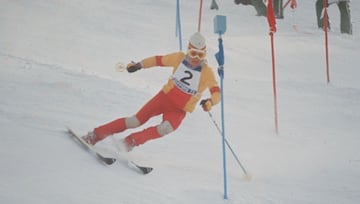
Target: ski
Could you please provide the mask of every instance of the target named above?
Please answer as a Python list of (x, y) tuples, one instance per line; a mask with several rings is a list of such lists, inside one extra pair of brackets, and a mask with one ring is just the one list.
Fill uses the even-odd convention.
[(91, 153), (96, 156), (96, 157), (100, 162), (104, 164), (109, 165), (110, 165), (117, 161), (116, 160), (115, 158), (107, 157), (104, 156), (100, 153), (94, 149), (94, 147), (90, 145), (86, 142), (79, 136), (70, 128), (67, 128), (67, 133), (74, 139), (83, 147)]
[(126, 163), (129, 168), (138, 172), (145, 175), (151, 172), (153, 169), (152, 167), (144, 166), (142, 166), (136, 163), (135, 162), (124, 157), (117, 156), (117, 159), (112, 157), (106, 157), (104, 156), (100, 153), (91, 145), (90, 145), (86, 142), (70, 128), (68, 126), (67, 131), (67, 133), (79, 144), (89, 152), (93, 154), (100, 162), (106, 165), (111, 165), (117, 161), (123, 161), (126, 159)]
[(143, 174), (145, 175), (151, 172), (153, 169), (152, 167), (141, 166), (132, 161), (129, 161), (129, 166), (131, 165), (138, 170)]

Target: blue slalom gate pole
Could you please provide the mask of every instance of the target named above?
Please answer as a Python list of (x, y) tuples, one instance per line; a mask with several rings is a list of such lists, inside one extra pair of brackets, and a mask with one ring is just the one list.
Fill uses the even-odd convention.
[(182, 36), (181, 27), (180, 12), (180, 5), (179, 0), (177, 0), (176, 9), (176, 36), (179, 36), (179, 48), (181, 52), (182, 50)]
[(217, 61), (219, 66), (218, 69), (218, 73), (220, 77), (220, 85), (221, 91), (220, 89), (221, 97), (221, 106), (222, 132), (221, 130), (222, 136), (222, 148), (223, 158), (223, 162), (224, 190), (224, 199), (228, 199), (227, 190), (227, 178), (226, 159), (225, 136), (225, 132), (224, 111), (224, 88), (223, 84), (224, 74), (224, 52), (223, 47), (222, 34), (224, 34), (226, 30), (226, 16), (224, 16), (216, 15), (214, 21), (214, 32), (218, 34), (219, 34), (218, 44), (219, 48), (219, 50), (215, 55), (215, 57)]

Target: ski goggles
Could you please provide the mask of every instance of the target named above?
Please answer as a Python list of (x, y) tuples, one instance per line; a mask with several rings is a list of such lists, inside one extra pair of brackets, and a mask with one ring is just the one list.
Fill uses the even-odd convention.
[(190, 48), (187, 53), (189, 57), (190, 56), (192, 58), (197, 58), (201, 60), (205, 58), (206, 54), (207, 53), (203, 50), (196, 49), (192, 48)]

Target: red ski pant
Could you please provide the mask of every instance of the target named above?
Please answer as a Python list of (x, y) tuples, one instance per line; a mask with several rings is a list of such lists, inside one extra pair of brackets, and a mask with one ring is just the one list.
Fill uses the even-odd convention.
[[(167, 121), (171, 124), (173, 130), (177, 129), (186, 115), (185, 111), (175, 106), (173, 103), (163, 91), (161, 91), (156, 95), (141, 108), (135, 115), (141, 125), (148, 121), (152, 117), (162, 114), (162, 122)], [(128, 129), (125, 122), (126, 118), (123, 117), (106, 124), (98, 127), (94, 129), (96, 135), (98, 140), (101, 140), (112, 134), (123, 132), (124, 130)], [(144, 143), (149, 140), (154, 139), (161, 137), (157, 129), (158, 125), (147, 128), (142, 131), (137, 132), (133, 133), (128, 136), (134, 141), (136, 146), (140, 145)]]

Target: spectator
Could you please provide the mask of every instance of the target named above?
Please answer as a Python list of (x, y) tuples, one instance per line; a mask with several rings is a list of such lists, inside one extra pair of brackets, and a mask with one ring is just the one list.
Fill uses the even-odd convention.
[[(352, 33), (352, 28), (350, 10), (350, 0), (327, 0), (327, 7), (332, 4), (336, 3), (338, 6), (340, 13), (340, 25), (341, 33), (353, 34)], [(323, 9), (323, 0), (317, 0), (316, 3), (316, 7), (317, 23), (319, 28), (323, 28), (324, 27), (323, 23), (324, 21), (323, 16), (324, 18)], [(327, 15), (328, 23), (328, 27), (330, 30), (330, 25), (329, 18)]]
[[(252, 5), (253, 5), (257, 13), (257, 16), (266, 16), (267, 14), (267, 9), (265, 4), (263, 0), (234, 0), (235, 4)], [(284, 17), (283, 12), (283, 0), (273, 0), (274, 9), (276, 18), (281, 19), (285, 18)], [(296, 0), (292, 0), (294, 1)]]

